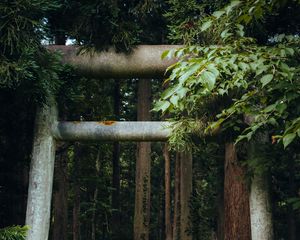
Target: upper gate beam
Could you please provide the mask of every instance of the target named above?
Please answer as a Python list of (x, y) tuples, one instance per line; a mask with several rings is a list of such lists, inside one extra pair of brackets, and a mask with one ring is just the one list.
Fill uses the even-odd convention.
[(54, 123), (52, 132), (55, 139), (65, 141), (167, 141), (171, 131), (171, 122), (157, 122), (153, 121), (149, 122), (145, 121), (139, 122), (140, 121), (132, 122), (116, 122), (112, 121), (94, 122), (74, 122), (68, 121), (66, 122), (57, 122), (55, 125)]
[(55, 51), (60, 51), (63, 55), (63, 62), (74, 66), (80, 74), (88, 77), (103, 78), (140, 78), (161, 78), (164, 74), (167, 67), (176, 62), (176, 59), (168, 60), (166, 59), (162, 60), (161, 57), (162, 53), (167, 50), (180, 48), (183, 45), (140, 45), (134, 48), (130, 54), (120, 53), (116, 53), (114, 49), (110, 48), (108, 51), (96, 52), (91, 53), (87, 52), (78, 54), (79, 46), (73, 46), (51, 45), (46, 48)]

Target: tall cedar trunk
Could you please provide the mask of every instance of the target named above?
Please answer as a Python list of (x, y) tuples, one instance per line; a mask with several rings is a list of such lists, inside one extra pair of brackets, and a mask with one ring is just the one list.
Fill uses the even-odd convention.
[(224, 225), (225, 221), (224, 216), (224, 198), (223, 187), (221, 188), (219, 188), (219, 192), (217, 198), (217, 210), (218, 214), (217, 223), (217, 239), (219, 240), (223, 240), (224, 238)]
[[(219, 169), (218, 174), (219, 175), (221, 180), (217, 188), (218, 192), (216, 201), (217, 207), (217, 239), (220, 240), (224, 240), (224, 221), (225, 223), (224, 214), (224, 172), (224, 167), (221, 168)], [(224, 161), (225, 160), (221, 159), (223, 165), (224, 166)], [(222, 154), (224, 155), (223, 152)]]
[(175, 190), (174, 199), (174, 207), (173, 226), (173, 240), (180, 240), (180, 162), (181, 164), (180, 154), (178, 153), (176, 153), (175, 166), (175, 182), (174, 186)]
[(163, 178), (161, 178), (161, 182), (160, 186), (162, 186), (161, 189), (161, 194), (159, 194), (159, 209), (157, 225), (158, 225), (158, 235), (157, 239), (161, 240), (164, 239), (165, 234), (164, 217), (165, 210), (164, 207), (164, 197), (163, 190), (164, 192), (163, 183)]
[[(295, 159), (293, 158), (289, 158), (288, 161), (289, 181), (289, 190), (288, 188), (289, 193), (288, 193), (290, 198), (292, 198), (297, 197), (297, 193), (295, 179)], [(288, 210), (288, 239), (291, 240), (295, 240), (297, 239), (297, 235), (296, 218), (295, 211), (291, 205), (289, 205)]]
[[(112, 231), (112, 239), (120, 239), (120, 235), (119, 231), (120, 227), (120, 146), (119, 142), (114, 142), (113, 145), (113, 161), (112, 186), (114, 190), (113, 189), (112, 196), (112, 210), (113, 208), (112, 215), (111, 227)], [(114, 94), (114, 113), (116, 120), (120, 120), (120, 85), (119, 80), (115, 79)]]
[(171, 188), (170, 169), (170, 155), (167, 144), (164, 145), (164, 149), (165, 169), (165, 232), (166, 240), (172, 240), (172, 232), (171, 213)]
[[(150, 207), (150, 177), (151, 156), (150, 158), (151, 150), (151, 144), (148, 142), (140, 142), (137, 146), (136, 176), (135, 203), (134, 226), (134, 240), (148, 240), (149, 238)], [(141, 79), (138, 83), (138, 113), (137, 117), (138, 121), (147, 121), (151, 120), (150, 108), (151, 86), (151, 81), (148, 79)]]
[(80, 165), (81, 151), (82, 146), (78, 143), (75, 143), (74, 156), (74, 163), (73, 161), (74, 167), (73, 173), (74, 181), (74, 196), (73, 215), (73, 240), (80, 240), (80, 186), (79, 177)]
[(190, 228), (190, 201), (192, 190), (192, 154), (188, 152), (183, 152), (181, 153), (180, 154), (180, 158), (181, 162), (180, 167), (180, 208), (181, 208), (180, 213), (180, 239), (185, 240), (190, 240), (192, 239), (192, 235), (189, 230)]
[[(251, 182), (250, 199), (251, 230), (252, 239), (269, 240), (273, 240), (273, 230), (272, 215), (270, 198), (268, 177), (267, 172), (263, 171), (264, 172), (255, 172)], [(249, 149), (249, 158), (255, 159), (263, 153), (259, 149), (260, 145), (266, 144), (267, 140), (267, 135), (263, 134), (259, 137), (260, 139), (252, 143)]]
[(227, 143), (225, 147), (224, 186), (224, 215), (225, 220), (224, 225), (224, 239), (227, 240), (239, 239), (240, 240), (251, 240), (250, 220), (249, 203), (249, 194), (247, 186), (244, 178), (245, 176), (245, 171), (240, 165), (238, 161), (235, 147), (233, 143)]
[[(91, 238), (92, 240), (96, 240), (96, 211), (97, 207), (98, 191), (98, 186), (96, 182), (96, 186), (94, 191), (93, 202), (93, 208), (91, 224), (92, 224), (92, 229)], [(100, 173), (100, 147), (98, 150), (97, 157), (95, 162), (96, 176), (96, 180), (99, 177)]]
[(67, 236), (68, 230), (67, 232), (68, 220), (68, 180), (67, 172), (68, 159), (67, 148), (63, 150), (57, 154), (54, 175), (54, 180), (56, 184), (56, 188), (54, 190), (53, 204), (54, 208), (53, 219), (54, 217), (52, 239), (55, 240), (59, 239), (62, 240), (67, 240)]

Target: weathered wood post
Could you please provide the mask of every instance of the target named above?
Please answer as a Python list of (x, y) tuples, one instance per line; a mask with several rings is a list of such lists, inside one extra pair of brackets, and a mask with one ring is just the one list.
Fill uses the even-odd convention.
[(251, 185), (250, 198), (250, 205), (251, 225), (251, 229), (252, 239), (269, 240), (273, 240), (273, 230), (272, 215), (271, 204), (269, 196), (269, 188), (268, 179), (266, 173), (258, 174), (254, 174)]
[[(255, 171), (252, 179), (251, 186), (249, 201), (250, 208), (251, 230), (252, 239), (268, 240), (272, 240), (274, 237), (273, 233), (272, 210), (270, 198), (270, 186), (268, 180), (268, 174), (267, 170), (261, 171)], [(260, 133), (250, 144), (248, 156), (253, 159), (259, 158), (259, 155), (263, 154), (260, 149), (259, 145), (265, 145), (268, 141), (268, 135), (265, 133)]]
[(39, 106), (36, 113), (34, 136), (32, 156), (30, 168), (29, 183), (26, 218), (26, 223), (30, 228), (26, 240), (47, 240), (48, 238), (51, 205), (52, 189), (54, 167), (55, 155), (55, 141), (51, 131), (52, 125), (56, 122), (57, 118), (56, 106), (54, 100), (55, 99), (50, 99), (47, 105)]

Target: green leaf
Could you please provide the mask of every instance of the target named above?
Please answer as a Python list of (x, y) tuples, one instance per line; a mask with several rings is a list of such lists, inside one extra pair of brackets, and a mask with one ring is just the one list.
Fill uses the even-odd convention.
[(266, 113), (274, 111), (277, 105), (276, 103), (274, 104), (268, 105), (264, 110), (264, 112), (268, 112)]
[(222, 10), (220, 11), (215, 11), (212, 15), (218, 19), (226, 12)]
[(192, 75), (200, 68), (201, 64), (197, 63), (194, 64), (190, 67), (188, 69), (179, 79), (179, 82), (182, 84)]
[(154, 106), (153, 111), (158, 111), (156, 112), (160, 111), (164, 112), (168, 109), (171, 104), (169, 101), (159, 101), (155, 104), (155, 108)]
[(215, 76), (212, 72), (208, 71), (204, 71), (201, 75), (202, 81), (203, 79), (203, 84), (207, 86), (206, 87), (211, 91), (214, 87), (216, 82), (216, 74)]
[(270, 83), (273, 78), (273, 74), (266, 74), (268, 75), (264, 75), (260, 80), (261, 84), (262, 82), (262, 87), (263, 87), (269, 83)]
[(275, 118), (271, 117), (272, 118), (268, 119), (268, 123), (274, 126), (278, 126), (278, 124)]
[(246, 71), (250, 69), (250, 66), (244, 62), (239, 62), (238, 64), (239, 68), (243, 70), (244, 71)]
[(295, 138), (296, 137), (296, 133), (290, 133), (288, 134), (283, 136), (283, 143), (285, 149)]
[(299, 138), (300, 136), (300, 128), (298, 128), (296, 132), (298, 136)]
[(170, 98), (170, 102), (176, 107), (178, 106), (179, 96), (178, 95), (174, 95)]
[(212, 24), (212, 21), (210, 20), (208, 21), (203, 23), (201, 27), (201, 30), (202, 32), (207, 30)]
[(169, 52), (169, 50), (167, 50), (163, 52), (161, 56), (161, 59), (165, 59), (167, 56)]
[(174, 56), (175, 50), (173, 49), (169, 50), (167, 50), (162, 53), (161, 58), (161, 59), (165, 59), (166, 58), (170, 59)]
[(285, 103), (281, 103), (276, 106), (276, 110), (281, 114), (286, 110), (287, 106)]
[(161, 98), (163, 99), (167, 99), (173, 95), (180, 87), (178, 86), (173, 86), (175, 87), (170, 87), (168, 88), (162, 93)]
[(232, 10), (234, 8), (240, 4), (242, 2), (238, 1), (233, 1), (224, 9), (226, 10), (226, 14), (229, 15), (229, 14)]
[(187, 92), (188, 92), (189, 89), (184, 87), (182, 87), (177, 90), (179, 91), (176, 91), (176, 94), (181, 98), (185, 97)]
[(222, 31), (221, 35), (220, 35), (222, 39), (228, 38), (228, 37), (232, 36), (232, 33), (228, 32), (231, 30), (229, 28), (225, 29), (224, 31)]

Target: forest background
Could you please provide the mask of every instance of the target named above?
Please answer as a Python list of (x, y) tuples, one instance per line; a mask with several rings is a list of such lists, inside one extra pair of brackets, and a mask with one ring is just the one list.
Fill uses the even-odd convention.
[[(60, 63), (60, 55), (45, 50), (47, 44), (65, 45), (67, 40), (82, 46), (84, 51), (104, 51), (112, 45), (117, 52), (129, 54), (139, 44), (185, 44), (187, 48), (165, 53), (163, 57), (179, 57), (179, 62), (168, 70), (172, 73), (164, 79), (150, 79), (148, 87), (151, 93), (152, 120), (172, 119), (177, 122), (169, 142), (171, 149), (171, 215), (175, 215), (176, 161), (176, 151), (193, 151), (192, 193), (189, 203), (191, 211), (189, 233), (195, 239), (211, 239), (216, 236), (220, 239), (234, 239), (230, 232), (226, 232), (227, 207), (233, 204), (224, 202), (224, 196), (238, 196), (225, 185), (236, 179), (226, 180), (227, 165), (225, 156), (230, 144), (235, 143), (239, 167), (229, 174), (240, 174), (247, 187), (241, 194), (248, 198), (251, 181), (256, 173), (267, 175), (273, 215), (274, 239), (297, 239), (300, 221), (300, 202), (299, 198), (300, 180), (299, 140), (300, 132), (299, 103), (299, 1), (197, 1), (161, 0), (139, 1), (63, 1), (31, 0), (5, 1), (0, 2), (0, 145), (0, 191), (1, 197), (0, 226), (24, 225), (27, 196), (29, 167), (31, 155), (36, 106), (47, 103), (48, 96), (56, 95), (61, 120), (120, 120), (133, 121), (138, 118), (138, 89), (139, 79), (89, 79), (78, 76), (72, 67)], [(136, 143), (63, 143), (57, 147), (50, 238), (55, 239), (133, 239), (135, 199)], [(164, 146), (158, 142), (151, 146), (151, 207), (149, 230), (149, 239), (166, 239), (165, 214), (165, 189), (164, 185), (165, 167)], [(249, 146), (260, 153), (248, 157)], [(248, 232), (249, 225), (239, 231)], [(261, 138), (266, 138), (262, 145)]]

